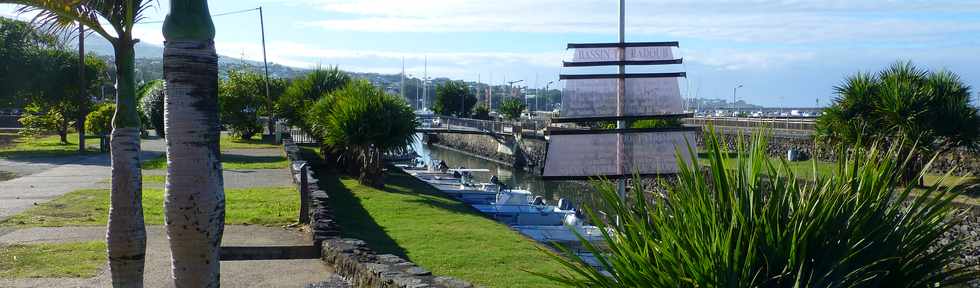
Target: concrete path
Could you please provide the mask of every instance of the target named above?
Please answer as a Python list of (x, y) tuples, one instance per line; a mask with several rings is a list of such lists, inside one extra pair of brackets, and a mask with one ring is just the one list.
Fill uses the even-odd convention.
[[(108, 155), (97, 155), (56, 163), (36, 164), (24, 163), (25, 167), (40, 170), (23, 177), (0, 182), (0, 220), (31, 207), (37, 203), (47, 201), (69, 192), (86, 188), (108, 188), (107, 179), (111, 176)], [(297, 260), (222, 261), (222, 287), (303, 287), (311, 283), (318, 283), (319, 287), (349, 287), (346, 283), (318, 259)], [(105, 241), (105, 226), (93, 227), (52, 227), (19, 229), (11, 228), (0, 228), (0, 245), (98, 241)], [(311, 246), (312, 242), (306, 234), (282, 228), (259, 226), (226, 226), (222, 246)], [(147, 226), (147, 255), (144, 278), (146, 287), (173, 288), (170, 267), (169, 242), (162, 226)], [(260, 169), (256, 170), (224, 170), (225, 188), (293, 186), (288, 169)], [(111, 279), (106, 265), (96, 277), (86, 279), (74, 278), (40, 279), (0, 279), (0, 287), (111, 287)], [(282, 156), (281, 149), (237, 149), (222, 152), (253, 157)], [(165, 151), (165, 143), (161, 140), (143, 141), (144, 160), (156, 158)], [(166, 175), (166, 170), (144, 170), (144, 175)], [(144, 184), (145, 187), (162, 187), (162, 184)]]
[[(104, 185), (100, 183), (111, 176), (109, 155), (105, 154), (90, 156), (69, 156), (53, 158), (0, 159), (0, 167), (17, 175), (27, 175), (17, 178), (0, 182), (0, 219), (4, 219), (29, 208), (38, 203), (42, 203), (67, 193), (81, 189), (94, 188)], [(142, 159), (151, 159), (165, 153), (165, 142), (161, 139), (143, 140), (142, 148), (143, 150)]]
[[(298, 260), (234, 261), (221, 261), (221, 286), (226, 287), (303, 287), (308, 284), (327, 281), (335, 277), (331, 268), (318, 259)], [(297, 246), (312, 245), (306, 235), (299, 232), (282, 228), (259, 226), (226, 226), (222, 245), (227, 246)], [(32, 228), (10, 231), (0, 235), (0, 245), (63, 242), (96, 241), (105, 239), (105, 227), (56, 227), (54, 228)], [(144, 279), (145, 287), (174, 288), (171, 278), (169, 247), (164, 228), (160, 226), (147, 226), (148, 237)], [(80, 278), (0, 279), (0, 287), (111, 287), (107, 264), (96, 277), (85, 279)], [(345, 287), (343, 282), (334, 281), (336, 287)]]

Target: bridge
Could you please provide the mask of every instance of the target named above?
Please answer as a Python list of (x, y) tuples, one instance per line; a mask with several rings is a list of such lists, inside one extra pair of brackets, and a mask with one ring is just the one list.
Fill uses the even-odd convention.
[[(546, 119), (524, 119), (520, 121), (508, 122), (472, 119), (430, 115), (419, 116), (421, 126), (415, 130), (421, 133), (443, 133), (491, 135), (496, 137), (511, 136), (519, 129), (522, 137), (544, 138), (546, 129), (558, 124), (552, 124)], [(730, 134), (744, 133), (749, 134), (762, 128), (769, 129), (775, 136), (793, 138), (808, 138), (812, 136), (815, 129), (815, 118), (804, 118), (800, 117), (790, 118), (781, 117), (769, 118), (703, 117), (681, 119), (685, 126), (691, 126), (706, 127), (712, 124), (719, 133)], [(571, 127), (563, 126), (567, 129)]]

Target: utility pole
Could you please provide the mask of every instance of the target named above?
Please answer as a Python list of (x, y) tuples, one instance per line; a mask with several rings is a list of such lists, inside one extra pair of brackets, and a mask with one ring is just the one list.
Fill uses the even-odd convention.
[(406, 58), (402, 57), (402, 70), (400, 76), (400, 92), (402, 99), (407, 99), (405, 95), (405, 86), (404, 82), (405, 78), (405, 59)]
[(79, 141), (78, 152), (81, 154), (86, 152), (85, 137), (86, 137), (84, 124), (88, 112), (87, 105), (89, 100), (87, 88), (86, 74), (85, 55), (84, 41), (85, 37), (85, 29), (83, 24), (79, 23), (78, 30), (79, 36), (78, 34), (79, 66), (79, 85), (80, 109), (78, 118), (76, 122), (76, 128), (79, 134)]
[[(266, 98), (270, 106), (273, 104), (273, 99), (271, 98), (269, 70), (267, 58), (266, 45), (263, 8), (260, 5), (258, 8), (260, 16), (260, 24), (262, 44), (265, 81), (265, 86)], [(268, 128), (269, 133), (274, 135), (275, 143), (281, 143), (281, 133), (276, 133), (275, 124), (276, 120), (272, 109), (268, 109), (269, 113), (268, 122)]]
[(424, 61), (424, 72), (422, 84), (423, 85), (422, 89), (423, 93), (422, 100), (423, 105), (423, 109), (425, 109), (425, 105), (428, 101), (428, 95), (427, 88), (428, 84), (427, 69), (427, 56), (425, 56)]
[[(546, 84), (545, 88), (545, 92), (546, 94), (550, 93), (550, 92), (549, 88), (551, 84), (553, 84), (554, 81), (550, 81)], [(546, 98), (546, 104), (546, 105), (551, 106), (549, 105), (548, 105), (550, 100), (547, 100), (549, 98)]]
[(743, 87), (743, 86), (744, 85), (740, 84), (733, 88), (733, 98), (732, 105), (733, 117), (738, 117), (737, 104), (736, 96), (737, 92), (737, 89)]

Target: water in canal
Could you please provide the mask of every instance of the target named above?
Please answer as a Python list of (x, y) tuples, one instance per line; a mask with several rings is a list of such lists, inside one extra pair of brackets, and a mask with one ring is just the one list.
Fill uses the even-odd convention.
[(568, 199), (577, 206), (592, 202), (592, 189), (587, 183), (568, 181), (546, 181), (528, 172), (497, 163), (472, 156), (456, 151), (423, 144), (420, 136), (418, 141), (413, 144), (413, 148), (427, 164), (430, 159), (444, 160), (452, 168), (464, 167), (474, 169), (489, 169), (489, 173), (474, 172), (475, 182), (488, 182), (491, 176), (495, 175), (506, 185), (532, 191), (535, 195), (544, 196), (550, 204), (556, 204), (559, 198)]

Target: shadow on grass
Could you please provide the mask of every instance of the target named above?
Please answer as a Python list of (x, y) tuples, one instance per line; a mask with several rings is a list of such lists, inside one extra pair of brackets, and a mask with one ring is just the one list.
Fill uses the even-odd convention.
[[(390, 169), (386, 174), (385, 180), (386, 186), (381, 190), (389, 193), (393, 193), (422, 196), (422, 199), (412, 200), (412, 202), (423, 204), (455, 213), (472, 215), (493, 220), (470, 206), (446, 195), (440, 192), (409, 175), (403, 172), (394, 169)], [(395, 187), (403, 188), (397, 190)]]
[(357, 198), (341, 181), (341, 176), (323, 171), (326, 169), (318, 169), (318, 175), (319, 185), (330, 195), (330, 206), (334, 213), (335, 220), (340, 226), (343, 237), (360, 239), (366, 241), (369, 247), (381, 254), (393, 254), (411, 261), (408, 257), (406, 251), (393, 239), (388, 235), (384, 228), (379, 225), (361, 203), (361, 199)]

